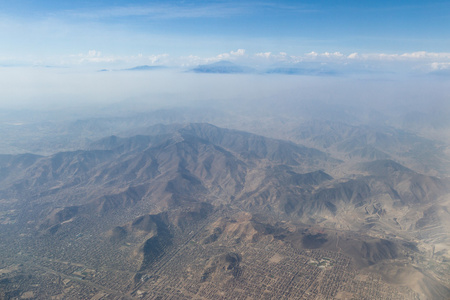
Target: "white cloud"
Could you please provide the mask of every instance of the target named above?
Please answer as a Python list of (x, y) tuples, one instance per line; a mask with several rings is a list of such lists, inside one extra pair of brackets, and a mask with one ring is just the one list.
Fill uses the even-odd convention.
[(315, 58), (319, 56), (319, 54), (313, 51), (311, 52), (306, 54), (307, 57), (311, 57)]
[(314, 51), (312, 51), (312, 52), (304, 54), (303, 58), (306, 59), (322, 59), (320, 58), (332, 59), (343, 58), (344, 56), (345, 55), (340, 52), (328, 52), (318, 53)]
[(203, 64), (208, 63), (208, 60), (199, 56), (194, 55), (190, 55), (186, 57), (181, 57), (177, 59), (175, 63), (180, 66), (183, 67), (190, 67), (199, 65)]
[(147, 57), (150, 60), (151, 64), (164, 64), (165, 60), (166, 62), (169, 57), (169, 54), (160, 54), (156, 55), (151, 55)]
[(167, 64), (170, 60), (168, 54), (159, 54), (145, 55), (141, 54), (125, 56), (121, 55), (104, 55), (101, 51), (95, 50), (90, 50), (86, 53), (81, 53), (74, 55), (70, 55), (61, 57), (59, 64), (65, 66), (88, 65), (93, 64), (96, 68), (98, 65), (102, 65), (102, 67), (114, 66), (119, 67), (131, 67), (139, 65), (160, 65)]
[(405, 53), (400, 54), (396, 53), (391, 54), (383, 53), (372, 53), (362, 54), (354, 53), (349, 55), (348, 58), (355, 59), (357, 58), (361, 60), (374, 60), (397, 61), (415, 61), (438, 60), (450, 60), (450, 53), (442, 52), (434, 52), (419, 51), (415, 52)]
[(450, 70), (450, 62), (443, 62), (439, 63), (437, 62), (433, 62), (435, 63), (431, 63), (430, 66), (433, 71)]
[(332, 52), (317, 52), (313, 51), (300, 55), (290, 55), (285, 52), (274, 53), (269, 51), (267, 52), (259, 52), (249, 55), (243, 48), (238, 50), (220, 54), (213, 57), (202, 58), (197, 56), (192, 56), (188, 58), (189, 62), (182, 65), (187, 65), (204, 64), (222, 60), (229, 60), (236, 61), (240, 63), (262, 67), (265, 65), (280, 63), (287, 64), (294, 64), (310, 62), (326, 64), (336, 64), (335, 67), (351, 64), (358, 69), (358, 64), (364, 64), (361, 68), (366, 70), (375, 69), (378, 71), (398, 71), (403, 72), (409, 70), (427, 72), (423, 67), (432, 60), (433, 68), (447, 68), (447, 62), (450, 62), (450, 53), (437, 53), (421, 51), (416, 52), (396, 54), (376, 53), (359, 53), (355, 52), (347, 54), (338, 51)]
[(436, 53), (432, 52), (418, 51), (420, 52), (406, 53), (402, 54), (401, 57), (415, 59), (450, 59), (450, 53)]
[(205, 63), (207, 63), (224, 60), (234, 60), (238, 58), (241, 58), (245, 56), (246, 50), (244, 49), (238, 49), (238, 50), (220, 54), (214, 57), (205, 58), (203, 59)]
[(119, 61), (123, 58), (114, 55), (104, 56), (100, 51), (94, 50), (90, 50), (86, 53), (80, 53), (76, 55), (70, 55), (68, 58), (70, 63), (76, 63), (80, 64), (87, 63), (99, 63), (103, 62), (110, 63)]
[(264, 52), (248, 53), (245, 49), (241, 48), (213, 56), (190, 55), (186, 56), (172, 56), (166, 53), (147, 54), (141, 53), (130, 55), (121, 55), (113, 53), (107, 53), (94, 48), (83, 53), (50, 57), (32, 56), (25, 58), (8, 56), (0, 57), (0, 66), (44, 66), (67, 67), (91, 67), (95, 69), (117, 69), (128, 68), (141, 65), (162, 65), (174, 67), (188, 68), (199, 65), (212, 63), (223, 60), (227, 60), (262, 70), (278, 64), (286, 66), (302, 63), (310, 63), (325, 64), (337, 71), (347, 72), (351, 70), (374, 70), (378, 72), (399, 73), (406, 73), (411, 72), (424, 74), (438, 70), (448, 70), (450, 62), (450, 53), (442, 52), (428, 52), (422, 51), (403, 53), (359, 53), (355, 52), (347, 54), (338, 51), (332, 52), (320, 52), (312, 51), (308, 53), (292, 55), (285, 52), (274, 53), (270, 51)]
[(263, 52), (259, 53), (256, 53), (255, 55), (256, 57), (267, 58), (265, 59), (270, 58), (272, 53), (270, 52), (266, 52), (262, 53)]
[(99, 57), (101, 56), (101, 52), (99, 51), (93, 50), (89, 50), (87, 56), (90, 57)]
[(344, 56), (342, 53), (338, 52), (328, 53), (330, 52), (324, 52), (326, 53), (322, 53), (321, 56), (329, 58), (340, 58)]
[(239, 49), (236, 51), (232, 51), (229, 53), (233, 56), (241, 56), (245, 55), (245, 49)]

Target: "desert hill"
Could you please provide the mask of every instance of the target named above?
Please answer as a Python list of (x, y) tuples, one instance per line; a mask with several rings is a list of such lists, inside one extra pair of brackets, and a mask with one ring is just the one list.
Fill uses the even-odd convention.
[[(447, 178), (420, 173), (417, 168), (403, 165), (398, 152), (413, 147), (397, 137), (389, 135), (368, 134), (365, 128), (328, 124), (346, 143), (321, 135), (323, 123), (299, 133), (301, 138), (312, 143), (323, 142), (320, 150), (291, 142), (201, 123), (182, 125), (158, 125), (141, 129), (138, 136), (110, 136), (91, 143), (83, 150), (61, 152), (48, 156), (25, 154), (0, 156), (0, 207), (5, 213), (1, 214), (3, 249), (12, 258), (19, 255), (10, 249), (21, 248), (28, 260), (62, 266), (69, 264), (82, 265), (104, 273), (105, 278), (113, 278), (118, 270), (127, 270), (118, 295), (133, 297), (151, 290), (152, 283), (159, 286), (172, 271), (188, 281), (179, 280), (186, 292), (194, 298), (208, 291), (249, 284), (257, 269), (258, 257), (267, 250), (270, 255), (260, 268), (270, 278), (270, 266), (279, 266), (290, 257), (292, 266), (312, 268), (314, 276), (305, 277), (292, 269), (290, 289), (294, 290), (296, 278), (309, 282), (329, 282), (333, 266), (346, 270), (338, 276), (353, 278), (391, 278), (375, 267), (390, 261), (415, 266), (422, 281), (403, 290), (384, 281), (379, 287), (400, 295), (441, 299), (448, 291), (442, 280), (442, 268), (427, 269), (423, 266), (431, 261), (447, 261), (450, 239), (447, 230), (449, 182)], [(367, 138), (355, 145), (355, 134), (362, 131)], [(105, 281), (84, 275), (91, 281), (106, 287)], [(399, 142), (406, 149), (393, 150)], [(326, 295), (326, 290), (316, 290), (316, 294)], [(277, 293), (272, 288), (267, 287), (267, 293)], [(330, 153), (346, 154), (335, 158)], [(360, 150), (357, 161), (351, 159)], [(339, 290), (337, 286), (332, 294), (336, 296)], [(427, 282), (431, 288), (425, 288), (422, 283)]]

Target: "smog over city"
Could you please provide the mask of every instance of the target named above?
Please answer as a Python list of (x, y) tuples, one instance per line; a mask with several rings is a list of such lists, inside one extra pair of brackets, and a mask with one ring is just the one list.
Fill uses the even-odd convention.
[(0, 2), (0, 299), (253, 299), (450, 299), (450, 4), (443, 1), (138, 1), (51, 1), (20, 0)]

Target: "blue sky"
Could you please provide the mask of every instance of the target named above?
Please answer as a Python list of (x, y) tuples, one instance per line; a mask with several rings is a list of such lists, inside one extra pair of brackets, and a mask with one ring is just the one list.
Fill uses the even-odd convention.
[(204, 59), (245, 48), (247, 55), (270, 52), (275, 53), (283, 52), (293, 56), (299, 56), (309, 53), (341, 53), (347, 56), (353, 53), (364, 54), (402, 54), (422, 51), (436, 53), (450, 52), (450, 3), (445, 1), (245, 1), (48, 1), (1, 1), (0, 6), (0, 63), (70, 64), (73, 57), (95, 53), (104, 58), (104, 64), (125, 57), (131, 58), (141, 55), (146, 57), (169, 56), (172, 64), (194, 63), (179, 58), (194, 56)]
[[(340, 93), (340, 99), (354, 98), (379, 99), (396, 102), (402, 93), (428, 101), (424, 95), (432, 94), (442, 102), (448, 101), (450, 81), (450, 1), (361, 1), (311, 1), (148, 1), (98, 0), (82, 1), (16, 0), (0, 2), (0, 106), (40, 104), (45, 102), (53, 105), (59, 101), (121, 101), (128, 98), (165, 101), (163, 95), (171, 94), (171, 98), (202, 99), (252, 97), (256, 98), (269, 94), (274, 96), (290, 89), (290, 95), (301, 94), (319, 98), (329, 99)], [(214, 63), (224, 59), (260, 72), (246, 77), (253, 85), (236, 78), (182, 73), (199, 65)], [(143, 72), (134, 74), (119, 72), (97, 72), (101, 70), (118, 71), (143, 65), (166, 66), (168, 70)], [(399, 91), (393, 91), (392, 80), (402, 80)], [(233, 90), (223, 85), (225, 81), (240, 87)], [(308, 81), (315, 82), (313, 91), (306, 91)], [(268, 92), (261, 93), (260, 83), (267, 86)], [(364, 94), (367, 90), (380, 91), (369, 96)], [(371, 83), (371, 88), (352, 89)], [(287, 74), (303, 76), (281, 77)], [(410, 79), (399, 79), (399, 74)]]

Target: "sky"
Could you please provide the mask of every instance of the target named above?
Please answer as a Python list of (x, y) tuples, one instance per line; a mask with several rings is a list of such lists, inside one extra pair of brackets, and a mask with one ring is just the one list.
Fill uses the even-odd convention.
[[(150, 1), (96, 0), (86, 1), (16, 0), (12, 1), (0, 1), (0, 80), (7, 84), (0, 93), (0, 103), (12, 103), (17, 99), (42, 99), (50, 97), (64, 98), (84, 90), (95, 90), (95, 84), (80, 84), (87, 80), (84, 72), (119, 71), (143, 65), (165, 67), (184, 70), (225, 60), (248, 67), (259, 75), (274, 72), (298, 75), (328, 76), (332, 74), (339, 76), (371, 76), (377, 80), (392, 80), (392, 73), (413, 76), (433, 76), (439, 82), (450, 76), (450, 1), (365, 1), (361, 0), (297, 1)], [(107, 85), (115, 86), (122, 75), (117, 75), (116, 82), (109, 73), (106, 80), (111, 80)], [(98, 88), (94, 96), (107, 98), (108, 92)], [(69, 87), (59, 94), (48, 95), (49, 91), (58, 90), (64, 86)], [(88, 74), (97, 81), (103, 75)], [(56, 77), (60, 83), (58, 87), (53, 86)]]
[(419, 53), (441, 53), (448, 61), (450, 49), (450, 3), (445, 1), (263, 1), (79, 1), (16, 0), (0, 2), (0, 61), (3, 65), (12, 64), (40, 64), (67, 65), (79, 63), (94, 62), (105, 65), (118, 60), (141, 61), (150, 64), (194, 64), (203, 60), (244, 50), (248, 56), (267, 53), (275, 54), (284, 53), (290, 56), (301, 57), (309, 53), (336, 53), (347, 57), (356, 53), (363, 55), (397, 55)]

